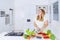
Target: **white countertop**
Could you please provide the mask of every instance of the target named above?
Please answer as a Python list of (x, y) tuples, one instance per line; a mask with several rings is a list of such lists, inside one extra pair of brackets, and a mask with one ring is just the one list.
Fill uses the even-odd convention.
[[(27, 39), (23, 39), (25, 38), (21, 36), (3, 36), (8, 33), (7, 32), (4, 32), (0, 34), (0, 40), (25, 40)], [(29, 39), (32, 40), (45, 40), (45, 39), (41, 38), (43, 39), (34, 38)], [(51, 39), (47, 39), (46, 40), (50, 40)]]

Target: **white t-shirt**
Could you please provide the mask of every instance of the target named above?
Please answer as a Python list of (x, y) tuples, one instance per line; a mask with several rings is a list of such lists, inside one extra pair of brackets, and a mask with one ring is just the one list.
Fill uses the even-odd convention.
[[(39, 28), (42, 28), (44, 25), (44, 23), (47, 19), (48, 21), (48, 16), (46, 14), (44, 17), (44, 21), (40, 21), (36, 19), (38, 18), (35, 18), (35, 22)], [(40, 30), (36, 28), (34, 28), (37, 30)], [(36, 17), (37, 17), (37, 16), (36, 15)]]

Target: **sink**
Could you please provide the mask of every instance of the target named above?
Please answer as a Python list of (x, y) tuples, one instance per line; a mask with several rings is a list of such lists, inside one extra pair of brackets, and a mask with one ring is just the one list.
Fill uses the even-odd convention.
[(6, 36), (23, 36), (24, 33), (22, 32), (11, 32), (5, 35)]

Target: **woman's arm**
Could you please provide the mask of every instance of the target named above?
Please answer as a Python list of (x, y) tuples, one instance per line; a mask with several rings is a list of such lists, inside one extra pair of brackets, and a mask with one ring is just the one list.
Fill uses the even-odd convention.
[(48, 21), (47, 19), (44, 23), (44, 27), (47, 27), (48, 25)]
[(35, 22), (34, 23), (34, 27), (38, 29), (40, 29)]
[(45, 31), (44, 30), (48, 25), (48, 21), (47, 19), (44, 23), (43, 28), (42, 26), (41, 31)]
[(36, 23), (34, 21), (34, 27), (37, 27)]
[(34, 21), (34, 27), (37, 27), (37, 25)]
[(40, 29), (34, 21), (34, 26), (38, 33), (40, 30)]

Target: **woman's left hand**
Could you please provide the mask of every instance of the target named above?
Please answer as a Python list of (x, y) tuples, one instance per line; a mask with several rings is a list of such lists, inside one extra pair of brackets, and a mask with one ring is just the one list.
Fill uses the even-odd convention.
[(47, 19), (44, 23), (44, 27), (47, 27), (48, 25), (48, 21)]

